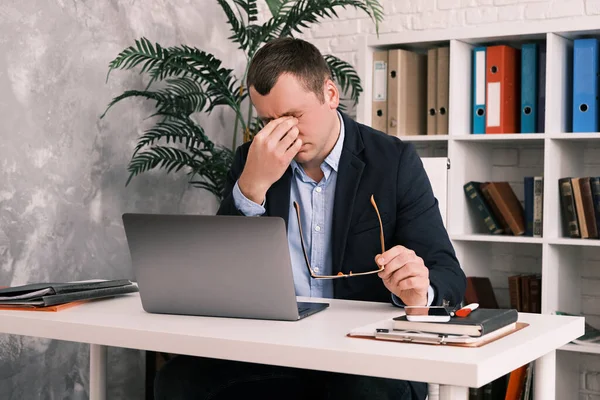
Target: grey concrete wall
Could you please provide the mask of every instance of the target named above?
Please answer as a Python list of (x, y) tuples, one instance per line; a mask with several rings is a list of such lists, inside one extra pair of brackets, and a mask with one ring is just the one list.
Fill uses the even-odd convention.
[[(216, 212), (216, 201), (210, 193), (188, 187), (185, 174), (167, 175), (163, 172), (141, 175), (126, 188), (127, 166), (137, 137), (148, 124), (143, 122), (153, 109), (152, 103), (131, 100), (116, 106), (103, 120), (98, 119), (112, 98), (127, 89), (144, 88), (138, 72), (114, 71), (106, 84), (108, 62), (141, 35), (167, 46), (185, 43), (211, 52), (238, 71), (246, 60), (227, 39), (229, 33), (221, 10), (211, 0), (2, 0), (0, 8), (0, 286), (17, 285), (31, 282), (106, 278), (132, 278), (131, 266), (120, 217), (125, 211), (208, 213)], [(26, 337), (0, 335), (0, 400), (55, 399), (86, 399), (88, 380), (88, 346)], [(143, 399), (144, 356), (140, 352), (110, 348), (109, 352), (108, 399)], [(230, 145), (233, 126), (227, 122), (231, 116), (217, 111), (212, 117), (198, 119), (216, 142)]]

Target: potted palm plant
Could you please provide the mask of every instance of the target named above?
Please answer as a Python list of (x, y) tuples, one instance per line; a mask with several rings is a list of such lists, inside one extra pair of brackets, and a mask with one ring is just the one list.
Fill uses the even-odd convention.
[[(250, 140), (261, 128), (260, 120), (253, 116), (253, 110), (245, 84), (247, 67), (241, 80), (215, 56), (195, 47), (184, 45), (166, 48), (143, 37), (131, 46), (123, 50), (110, 62), (107, 81), (112, 70), (129, 70), (139, 67), (141, 74), (147, 74), (149, 83), (146, 88), (128, 90), (112, 99), (102, 117), (117, 103), (130, 97), (138, 97), (155, 101), (156, 110), (151, 116), (156, 117), (156, 123), (139, 137), (128, 167), (129, 176), (126, 185), (137, 175), (155, 168), (163, 168), (168, 172), (186, 170), (191, 186), (208, 190), (220, 200), (239, 134), (243, 135), (243, 141)], [(216, 0), (226, 16), (232, 35), (228, 38), (236, 43), (248, 61), (263, 44), (274, 38), (294, 35), (323, 18), (337, 17), (337, 9), (351, 7), (364, 11), (374, 22), (377, 30), (383, 18), (383, 9), (377, 0), (266, 0), (271, 16), (266, 22), (258, 24), (257, 0)], [(231, 148), (216, 146), (192, 115), (201, 112), (211, 113), (218, 106), (231, 107), (235, 116), (233, 139)], [(357, 73), (350, 64), (332, 55), (326, 54), (325, 59), (343, 93), (349, 93), (350, 99), (356, 103), (362, 91), (361, 83)]]

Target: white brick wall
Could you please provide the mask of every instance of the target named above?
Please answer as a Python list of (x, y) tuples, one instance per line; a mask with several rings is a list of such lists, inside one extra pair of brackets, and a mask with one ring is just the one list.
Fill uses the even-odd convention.
[[(379, 30), (380, 35), (411, 30), (443, 29), (509, 23), (520, 21), (567, 18), (577, 16), (600, 14), (600, 0), (382, 0), (385, 12), (385, 20)], [(340, 8), (338, 13), (340, 17), (333, 22), (316, 25), (304, 36), (319, 47), (322, 52), (333, 54), (356, 65), (357, 57), (357, 33), (375, 33), (374, 25), (362, 12), (351, 9), (344, 10)], [(493, 256), (492, 267), (492, 281), (501, 304), (508, 304), (508, 290), (507, 275), (518, 272), (541, 272), (541, 245), (524, 245), (492, 244), (491, 248)], [(507, 180), (513, 184), (518, 197), (523, 200), (522, 176), (540, 174), (543, 170), (543, 148), (499, 148), (492, 153), (493, 168), (491, 180)], [(588, 321), (600, 328), (600, 249), (585, 249), (582, 256), (582, 310), (588, 317)], [(580, 398), (586, 400), (600, 400), (600, 355), (581, 355), (580, 371), (582, 375)], [(600, 175), (600, 148), (586, 150), (583, 155), (585, 167), (583, 173)], [(420, 156), (447, 156), (447, 144), (436, 144), (416, 143)]]

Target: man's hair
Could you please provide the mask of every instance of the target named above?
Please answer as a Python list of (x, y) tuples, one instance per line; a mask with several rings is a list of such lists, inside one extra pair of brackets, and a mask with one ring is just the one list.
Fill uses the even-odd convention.
[(295, 38), (284, 37), (275, 39), (268, 42), (257, 51), (250, 64), (247, 77), (247, 88), (253, 86), (258, 93), (264, 96), (270, 92), (282, 73), (289, 73), (296, 77), (307, 90), (315, 93), (320, 102), (324, 102), (323, 85), (327, 78), (332, 79), (331, 71), (319, 50), (313, 45), (306, 41)]

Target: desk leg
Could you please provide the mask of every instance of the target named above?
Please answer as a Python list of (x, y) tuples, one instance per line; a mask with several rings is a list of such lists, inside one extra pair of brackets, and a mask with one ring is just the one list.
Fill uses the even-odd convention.
[(106, 400), (106, 366), (107, 350), (106, 346), (94, 344), (90, 344), (90, 367), (89, 386), (90, 400)]
[(554, 400), (556, 397), (555, 382), (556, 384), (556, 351), (552, 351), (546, 354), (535, 361), (534, 370), (534, 388), (535, 400)]
[(439, 385), (439, 400), (468, 400), (469, 396), (469, 388), (465, 387), (446, 385)]

